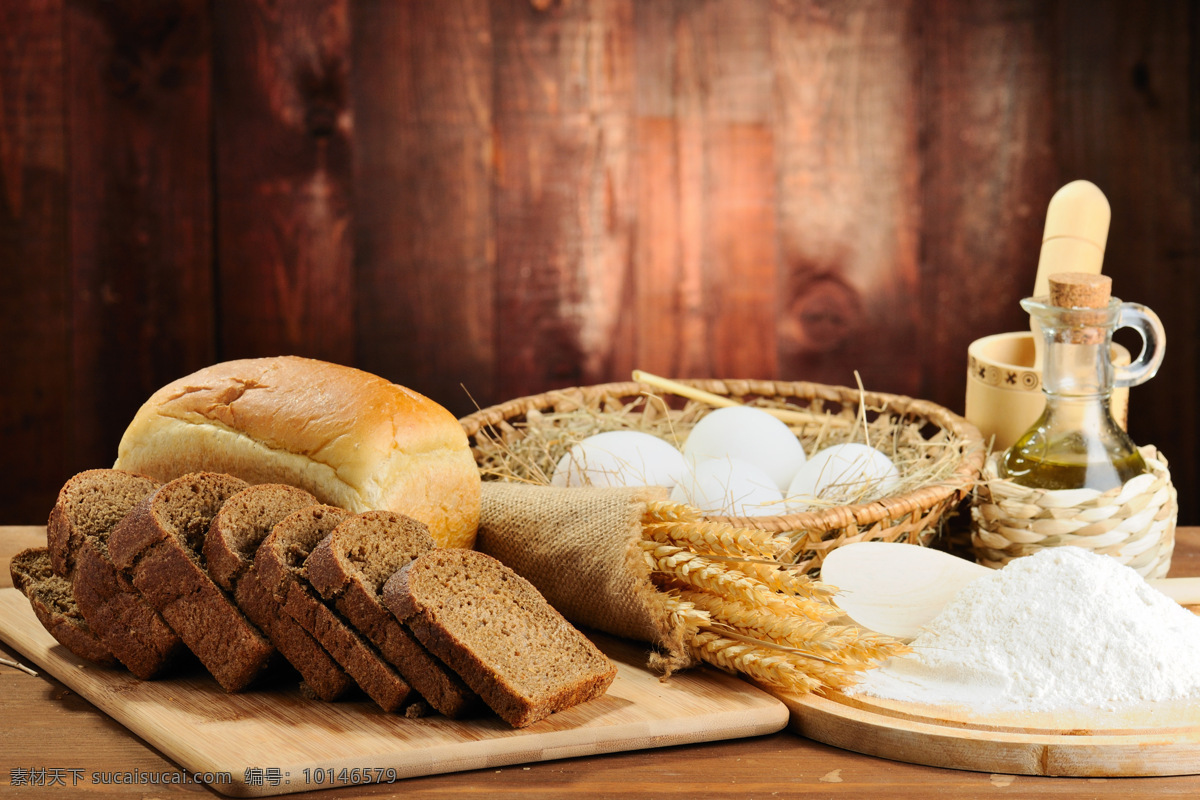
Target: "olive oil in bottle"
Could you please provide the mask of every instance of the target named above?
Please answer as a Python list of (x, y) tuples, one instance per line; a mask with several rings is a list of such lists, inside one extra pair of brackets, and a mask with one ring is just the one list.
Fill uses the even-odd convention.
[(1132, 447), (1112, 447), (1104, 454), (1090, 450), (1087, 437), (1069, 434), (1048, 443), (1030, 431), (1010, 449), (1004, 463), (1007, 478), (1022, 485), (1047, 489), (1065, 489), (1090, 488), (1102, 491), (1121, 485), (1147, 470), (1146, 464), (1138, 451)]
[[(1111, 278), (1083, 273), (1061, 273), (1050, 278), (1050, 297), (1028, 298), (1021, 303), (1038, 324), (1044, 340), (1043, 387), (1047, 405), (1039, 419), (1000, 459), (1002, 477), (1024, 486), (1054, 490), (1086, 488), (1107, 491), (1148, 470), (1131, 437), (1112, 419), (1110, 401), (1115, 380), (1120, 385), (1133, 385), (1152, 377), (1162, 360), (1164, 335), (1161, 324), (1151, 310), (1110, 297)], [(1146, 346), (1131, 367), (1114, 369), (1110, 357), (1112, 333), (1117, 327), (1132, 326), (1142, 334)]]

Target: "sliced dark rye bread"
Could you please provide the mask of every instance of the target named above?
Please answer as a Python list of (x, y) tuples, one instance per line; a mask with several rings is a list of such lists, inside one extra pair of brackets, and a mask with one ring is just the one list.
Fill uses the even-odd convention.
[(255, 551), (277, 523), (293, 512), (318, 503), (315, 497), (301, 489), (281, 484), (259, 484), (245, 489), (227, 500), (214, 518), (204, 541), (205, 562), (210, 575), (217, 584), (232, 595), (242, 611), (268, 638), (280, 653), (299, 673), (310, 691), (318, 698), (328, 701), (337, 699), (353, 686), (353, 681), (321, 645), (285, 611), (260, 580), (254, 562)]
[(158, 482), (146, 476), (114, 469), (93, 469), (74, 475), (61, 489), (48, 519), (47, 536), (51, 563), (57, 574), (68, 577), (78, 609), (91, 630), (131, 673), (142, 679), (154, 678), (178, 659), (184, 649), (180, 639), (155, 609), (111, 561), (107, 541), (115, 526), (140, 502), (158, 488)]
[(266, 667), (275, 649), (210, 577), (204, 566), (201, 550), (204, 536), (223, 503), (249, 484), (229, 475), (213, 473), (192, 473), (168, 482), (142, 501), (114, 528), (108, 543), (113, 562), (129, 574), (135, 587), (140, 590), (225, 690), (233, 693), (247, 687)]
[(90, 625), (131, 673), (144, 680), (160, 676), (172, 667), (186, 651), (180, 637), (150, 602), (113, 563), (109, 555), (107, 538), (90, 537), (80, 546), (72, 579), (72, 590), (81, 612)]
[(310, 584), (371, 642), (433, 709), (448, 717), (459, 718), (482, 706), (480, 699), (456, 674), (428, 652), (381, 602), (382, 587), (390, 576), (417, 557), (434, 549), (435, 545), (428, 529), (423, 523), (399, 513), (379, 510), (360, 513), (341, 522), (313, 550), (305, 562), (305, 573)]
[(76, 474), (65, 483), (59, 492), (47, 523), (47, 544), (54, 573), (62, 577), (70, 577), (74, 567), (75, 557), (84, 539), (102, 532), (106, 535), (135, 505), (160, 486), (159, 482), (145, 475), (116, 469), (91, 469)]
[(14, 586), (28, 598), (36, 617), (54, 638), (76, 656), (101, 665), (112, 666), (120, 663), (90, 628), (78, 610), (69, 580), (54, 573), (48, 548), (29, 548), (15, 555), (10, 562), (10, 573)]
[(366, 694), (387, 712), (399, 711), (412, 697), (411, 688), (371, 645), (332, 609), (322, 603), (309, 584), (305, 575), (304, 562), (314, 547), (340, 523), (351, 516), (351, 512), (328, 505), (317, 505), (298, 510), (277, 523), (256, 551), (255, 564), (262, 584), (282, 604), (283, 608), (313, 636), (340, 664)]
[(600, 650), (556, 611), (529, 582), (492, 557), (476, 551), (456, 549), (437, 549), (421, 556), (395, 573), (384, 586), (383, 599), (388, 608), (407, 625), (429, 650), (456, 671), (496, 714), (514, 727), (524, 727), (558, 711), (601, 696), (615, 678), (616, 668)]

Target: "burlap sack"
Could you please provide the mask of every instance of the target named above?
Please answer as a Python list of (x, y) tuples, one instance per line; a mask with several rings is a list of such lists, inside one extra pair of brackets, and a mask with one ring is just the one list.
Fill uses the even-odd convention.
[(665, 671), (690, 664), (691, 658), (682, 642), (683, 632), (672, 625), (664, 596), (651, 583), (650, 568), (638, 543), (642, 538), (642, 526), (649, 502), (666, 499), (666, 491), (658, 487), (620, 488), (561, 488), (489, 481), (483, 483), (481, 519), (475, 548), (494, 557), (533, 583), (552, 605), (572, 623), (620, 636), (654, 644), (666, 652), (650, 661)]

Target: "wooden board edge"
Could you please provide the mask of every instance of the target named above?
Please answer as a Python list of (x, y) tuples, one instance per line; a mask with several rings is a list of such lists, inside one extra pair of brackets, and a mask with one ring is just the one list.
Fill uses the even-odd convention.
[(1079, 735), (972, 730), (956, 725), (940, 725), (879, 714), (864, 708), (846, 705), (816, 695), (800, 696), (778, 693), (777, 697), (791, 709), (789, 729), (803, 737), (842, 749), (891, 760), (936, 767), (970, 771), (1054, 777), (1144, 777), (1200, 774), (1200, 728), (1187, 731), (1172, 730), (1158, 733)]

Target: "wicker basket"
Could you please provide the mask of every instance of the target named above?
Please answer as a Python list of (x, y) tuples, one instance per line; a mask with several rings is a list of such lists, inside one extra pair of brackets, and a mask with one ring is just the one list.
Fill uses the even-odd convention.
[[(828, 552), (845, 543), (870, 540), (931, 544), (945, 519), (971, 494), (987, 454), (979, 431), (964, 419), (935, 403), (901, 396), (812, 383), (747, 380), (688, 380), (679, 382), (715, 394), (729, 396), (749, 404), (794, 408), (837, 417), (840, 426), (816, 423), (796, 430), (808, 448), (810, 440), (830, 444), (849, 439), (855, 429), (882, 430), (903, 446), (917, 449), (924, 458), (953, 458), (953, 468), (935, 482), (869, 502), (777, 516), (739, 518), (709, 517), (711, 522), (789, 534), (795, 544), (788, 558), (807, 572), (816, 571)], [(461, 422), (474, 447), (485, 428), (489, 439), (520, 435), (521, 424), (531, 412), (560, 413), (587, 410), (597, 415), (676, 414), (675, 430), (682, 436), (709, 408), (642, 383), (624, 382), (565, 389), (514, 399), (464, 417)]]
[(1151, 445), (1139, 448), (1149, 471), (1107, 492), (1085, 489), (1055, 491), (1025, 487), (1000, 477), (997, 454), (988, 460), (974, 499), (972, 540), (977, 562), (997, 569), (1013, 559), (1048, 547), (1077, 546), (1114, 557), (1146, 578), (1164, 578), (1171, 564), (1177, 513), (1177, 498), (1164, 457)]

